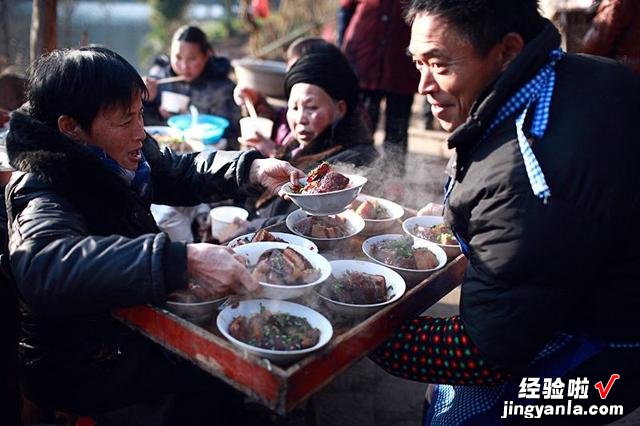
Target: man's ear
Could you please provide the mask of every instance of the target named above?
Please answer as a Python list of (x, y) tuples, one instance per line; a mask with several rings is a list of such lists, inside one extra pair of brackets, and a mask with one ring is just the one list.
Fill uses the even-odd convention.
[(83, 138), (84, 132), (78, 123), (75, 119), (67, 115), (61, 115), (58, 119), (58, 128), (60, 132), (71, 138), (75, 140), (82, 140)]
[(338, 118), (343, 119), (346, 114), (348, 109), (347, 104), (345, 100), (338, 100), (336, 103)]
[(517, 33), (511, 32), (506, 34), (503, 38), (501, 42), (501, 70), (504, 71), (522, 50), (525, 44), (523, 39), (521, 35)]

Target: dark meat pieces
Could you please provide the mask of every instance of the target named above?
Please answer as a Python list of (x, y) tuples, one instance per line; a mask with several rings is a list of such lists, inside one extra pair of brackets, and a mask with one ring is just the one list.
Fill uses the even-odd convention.
[(272, 284), (283, 285), (299, 285), (311, 283), (319, 277), (320, 272), (314, 268), (306, 258), (296, 251), (290, 248), (283, 249), (273, 249), (265, 251), (259, 258), (257, 263), (252, 269), (252, 275), (259, 281)]
[(346, 271), (346, 273), (328, 286), (329, 290), (327, 296), (331, 299), (345, 303), (356, 304), (373, 304), (385, 302), (389, 299), (388, 288), (384, 276), (364, 273), (355, 271)]

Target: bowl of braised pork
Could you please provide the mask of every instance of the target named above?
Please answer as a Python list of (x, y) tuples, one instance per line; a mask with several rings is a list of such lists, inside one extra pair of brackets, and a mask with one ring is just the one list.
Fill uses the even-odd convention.
[(221, 293), (215, 292), (203, 285), (201, 285), (190, 281), (186, 289), (178, 290), (168, 295), (165, 305), (167, 310), (197, 325), (207, 324), (212, 318), (217, 310), (227, 299), (231, 292)]
[(461, 252), (459, 244), (449, 226), (445, 223), (443, 216), (418, 216), (407, 219), (403, 223), (403, 230), (408, 234), (414, 237), (435, 243), (444, 250), (447, 255), (448, 259), (452, 259), (458, 256)]
[(318, 252), (318, 248), (312, 241), (297, 235), (279, 232), (271, 232), (265, 229), (262, 229), (254, 233), (251, 233), (240, 236), (230, 241), (227, 245), (228, 247), (232, 248), (250, 243), (259, 242), (274, 242), (289, 243), (289, 244), (305, 248), (313, 252)]
[(368, 238), (363, 242), (362, 249), (365, 255), (375, 262), (388, 267), (395, 271), (403, 277), (408, 285), (414, 285), (445, 265), (447, 260), (446, 253), (436, 244), (425, 240), (417, 239), (407, 235), (393, 234), (386, 234)]
[(307, 354), (318, 350), (329, 342), (333, 334), (333, 329), (330, 322), (321, 314), (306, 306), (286, 301), (264, 299), (240, 301), (237, 305), (229, 306), (222, 310), (217, 318), (217, 326), (220, 332), (233, 344), (242, 349), (259, 357), (266, 358), (275, 363), (286, 364), (294, 362)]
[(238, 246), (233, 249), (236, 253), (246, 257), (247, 266), (252, 275), (259, 281), (261, 297), (272, 299), (286, 300), (300, 297), (311, 292), (315, 287), (327, 279), (331, 273), (331, 267), (329, 263), (323, 256), (298, 246), (291, 245), (287, 243), (265, 242), (258, 242)]
[(361, 232), (365, 226), (364, 220), (353, 211), (347, 210), (339, 214), (323, 216), (318, 216), (310, 215), (301, 210), (297, 210), (290, 213), (286, 219), (286, 226), (292, 232), (315, 243), (319, 248), (324, 250), (332, 248), (337, 243), (339, 243)]
[(316, 293), (330, 309), (341, 315), (359, 317), (368, 316), (385, 306), (395, 302), (402, 297), (406, 289), (405, 280), (396, 272), (387, 267), (367, 261), (353, 260), (337, 260), (331, 262), (332, 273), (330, 278), (317, 288)]
[(362, 194), (359, 194), (350, 207), (360, 216), (365, 220), (365, 227), (362, 232), (363, 235), (377, 235), (388, 231), (404, 214), (404, 208), (398, 204), (385, 199)]
[(307, 177), (300, 180), (298, 186), (288, 183), (283, 186), (282, 191), (301, 209), (311, 215), (331, 215), (343, 212), (357, 196), (367, 181), (366, 177), (336, 172), (328, 163), (323, 162), (309, 173)]

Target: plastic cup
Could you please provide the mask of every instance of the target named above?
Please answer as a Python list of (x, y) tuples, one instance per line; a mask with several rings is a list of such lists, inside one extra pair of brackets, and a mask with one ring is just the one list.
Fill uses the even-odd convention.
[(167, 91), (163, 91), (161, 94), (161, 104), (162, 108), (169, 112), (174, 113), (178, 113), (186, 111), (189, 105), (190, 97), (182, 94)]
[(256, 137), (256, 133), (259, 132), (263, 136), (270, 139), (274, 123), (272, 120), (262, 117), (252, 118), (254, 117), (245, 117), (240, 119), (239, 124), (240, 122), (241, 137), (247, 139), (251, 139)]
[(233, 206), (223, 206), (212, 209), (209, 214), (211, 222), (211, 229), (212, 237), (222, 242), (226, 241), (235, 236), (239, 230), (239, 226), (234, 223), (234, 220), (238, 218), (244, 220), (248, 218), (249, 213), (245, 209)]

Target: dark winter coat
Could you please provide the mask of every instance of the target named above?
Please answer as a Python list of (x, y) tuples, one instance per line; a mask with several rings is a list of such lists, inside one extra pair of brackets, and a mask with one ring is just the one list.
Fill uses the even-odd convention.
[(412, 95), (417, 91), (419, 75), (407, 51), (410, 39), (410, 27), (404, 20), (402, 14), (403, 3), (397, 0), (341, 0), (341, 6), (344, 16), (350, 16), (348, 23), (344, 23), (345, 29), (341, 47), (356, 72), (362, 90), (380, 90), (397, 94)]
[(449, 137), (448, 143), (457, 153), (456, 183), (446, 210), (446, 218), (470, 247), (469, 262), (462, 287), (461, 314), (468, 333), (483, 355), (498, 365), (513, 370), (521, 370), (557, 331), (583, 333), (591, 337), (618, 340), (640, 340), (637, 315), (640, 310), (640, 228), (637, 223), (640, 212), (640, 176), (637, 166), (639, 155), (637, 120), (640, 115), (640, 80), (624, 67), (609, 60), (569, 54), (557, 64), (557, 77), (551, 105), (549, 122), (544, 138), (534, 141), (532, 146), (552, 194), (547, 205), (533, 194), (518, 145), (513, 117), (507, 118), (483, 143), (478, 143), (480, 137), (493, 120), (497, 110), (547, 62), (548, 52), (560, 44), (560, 36), (550, 23), (518, 56), (481, 100), (473, 106), (469, 120)]
[[(236, 84), (228, 77), (231, 70), (230, 61), (224, 57), (210, 57), (201, 75), (191, 82), (177, 82), (158, 85), (158, 93), (155, 99), (150, 102), (145, 102), (144, 120), (146, 125), (166, 125), (166, 120), (161, 117), (158, 111), (161, 101), (162, 92), (165, 91), (183, 94), (191, 97), (190, 104), (198, 108), (199, 113), (216, 115), (229, 119), (230, 125), (224, 135), (229, 145), (234, 146), (239, 135), (239, 121), (241, 113), (240, 109), (233, 100), (233, 91)], [(156, 59), (149, 73), (150, 76), (158, 79), (177, 76), (171, 67), (169, 59), (165, 54)]]
[(194, 154), (179, 156), (167, 150), (160, 151), (156, 142), (150, 138), (144, 141), (143, 152), (151, 168), (151, 199), (142, 199), (118, 176), (80, 144), (23, 113), (15, 111), (11, 120), (11, 129), (7, 137), (7, 150), (11, 163), (17, 170), (7, 188), (8, 217), (10, 234), (10, 262), (19, 294), (24, 307), (22, 346), (24, 361), (28, 367), (54, 371), (57, 365), (72, 363), (78, 367), (94, 365), (98, 368), (103, 360), (116, 359), (126, 353), (126, 342), (131, 332), (111, 318), (111, 309), (147, 303), (162, 303), (169, 292), (187, 285), (186, 245), (169, 241), (166, 234), (159, 231), (149, 210), (150, 202), (172, 205), (191, 205), (230, 196), (248, 179), (248, 168), (256, 153), (217, 152), (207, 156)]

